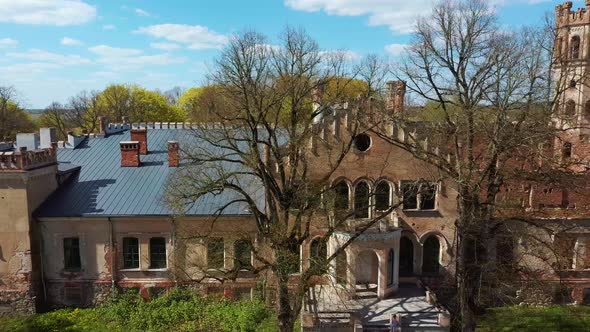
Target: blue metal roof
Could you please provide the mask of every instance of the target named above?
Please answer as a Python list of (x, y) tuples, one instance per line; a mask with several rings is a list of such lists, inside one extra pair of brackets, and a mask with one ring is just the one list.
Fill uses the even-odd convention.
[[(167, 141), (178, 141), (181, 147), (197, 143), (202, 149), (204, 142), (197, 142), (190, 129), (148, 129), (148, 155), (141, 155), (141, 167), (121, 167), (120, 141), (130, 141), (130, 132), (126, 131), (103, 138), (89, 138), (74, 149), (59, 149), (57, 155), (61, 170), (81, 166), (78, 178), (68, 182), (58, 189), (36, 212), (39, 217), (115, 216), (152, 216), (171, 215), (175, 212), (166, 203), (164, 199), (168, 177), (180, 170), (168, 166)], [(202, 197), (183, 212), (187, 215), (212, 215), (218, 212), (219, 208), (237, 198), (237, 194), (226, 191), (216, 195), (208, 194)], [(250, 215), (245, 203), (235, 203), (220, 212), (225, 215)], [(261, 192), (258, 181), (250, 181), (252, 192)]]

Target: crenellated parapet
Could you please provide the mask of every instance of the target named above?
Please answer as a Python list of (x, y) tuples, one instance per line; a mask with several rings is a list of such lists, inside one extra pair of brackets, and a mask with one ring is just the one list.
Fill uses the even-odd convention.
[(558, 26), (563, 26), (572, 24), (585, 23), (590, 22), (590, 1), (585, 1), (586, 7), (577, 8), (576, 10), (572, 10), (573, 4), (570, 0), (562, 4), (555, 7), (556, 18), (556, 22)]
[(18, 151), (0, 152), (0, 171), (23, 171), (35, 169), (51, 165), (57, 164), (57, 158), (55, 148), (51, 148), (29, 151), (24, 148)]

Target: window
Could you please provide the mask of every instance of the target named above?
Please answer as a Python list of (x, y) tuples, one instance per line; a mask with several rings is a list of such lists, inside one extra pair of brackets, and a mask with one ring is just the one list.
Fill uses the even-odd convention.
[(370, 148), (371, 144), (371, 137), (366, 134), (362, 133), (357, 135), (356, 135), (353, 140), (354, 145), (357, 150), (363, 152), (367, 151)]
[(438, 274), (440, 266), (440, 243), (437, 237), (431, 234), (424, 243), (423, 252), (423, 274)]
[(64, 269), (70, 271), (77, 271), (81, 270), (80, 248), (79, 245), (79, 238), (75, 237), (72, 237), (63, 239), (64, 257)]
[(334, 193), (335, 199), (334, 206), (336, 210), (348, 210), (349, 208), (349, 188), (346, 182), (342, 181), (339, 181), (334, 187)]
[(394, 274), (395, 260), (394, 253), (393, 249), (390, 249), (388, 255), (388, 274), (387, 285), (392, 285), (394, 281)]
[(155, 237), (150, 239), (150, 243), (149, 247), (150, 253), (150, 269), (163, 269), (167, 267), (167, 263), (166, 244), (165, 238), (161, 237)]
[(574, 36), (573, 38), (572, 36), (570, 47), (570, 55), (571, 59), (578, 59), (580, 56), (580, 37), (578, 36)]
[(209, 238), (207, 242), (207, 260), (209, 269), (223, 269), (225, 265), (224, 264), (224, 243), (223, 238)]
[(292, 274), (299, 273), (300, 271), (301, 261), (300, 250), (300, 246), (294, 243), (292, 243), (289, 247), (289, 251), (285, 256), (285, 266), (287, 273)]
[(563, 144), (562, 154), (562, 158), (565, 160), (571, 158), (572, 154), (572, 144), (568, 142), (567, 142)]
[(375, 193), (375, 206), (377, 211), (384, 211), (390, 208), (390, 196), (391, 192), (389, 183), (382, 181), (376, 186)]
[(576, 105), (574, 101), (572, 100), (568, 100), (566, 103), (565, 107), (565, 111), (564, 114), (567, 119), (572, 120), (575, 116), (576, 112), (575, 107), (576, 109)]
[(131, 237), (124, 237), (123, 240), (123, 268), (128, 269), (139, 268), (139, 242), (137, 238)]
[(250, 270), (252, 267), (252, 243), (248, 240), (237, 240), (234, 245), (234, 269), (239, 270)]
[(571, 234), (561, 233), (554, 236), (554, 250), (556, 257), (556, 269), (572, 269), (573, 265), (575, 250), (576, 237)]
[(436, 191), (437, 187), (436, 184), (427, 183), (420, 185), (420, 193), (419, 191), (420, 199), (420, 210), (431, 210), (435, 209), (436, 197)]
[(402, 183), (401, 187), (403, 198), (403, 210), (432, 210), (436, 209), (436, 200), (437, 184), (428, 182), (418, 183), (414, 181), (406, 181)]
[(356, 218), (369, 218), (369, 188), (367, 182), (361, 182), (356, 185), (355, 189), (354, 202), (354, 208), (355, 208), (354, 212)]
[(584, 107), (584, 117), (586, 121), (590, 122), (590, 100), (587, 100)]
[(320, 238), (316, 238), (311, 242), (310, 247), (310, 268), (316, 270), (319, 274), (323, 274), (325, 269), (327, 266), (326, 262), (327, 258), (327, 244), (325, 239)]

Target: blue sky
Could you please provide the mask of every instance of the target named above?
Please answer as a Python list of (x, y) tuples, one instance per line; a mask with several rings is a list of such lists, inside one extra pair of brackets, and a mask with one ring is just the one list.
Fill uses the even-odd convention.
[[(188, 87), (202, 84), (212, 61), (230, 36), (246, 28), (260, 31), (268, 36), (271, 45), (286, 24), (304, 28), (326, 50), (347, 49), (350, 53), (350, 58), (355, 60), (371, 52), (393, 58), (410, 39), (411, 27), (416, 16), (426, 14), (435, 0), (150, 0), (0, 0), (0, 86), (12, 85), (17, 89), (20, 103), (29, 108), (43, 108), (53, 101), (65, 102), (71, 96), (82, 90), (101, 89), (111, 83), (136, 83), (151, 89), (166, 90), (175, 86)], [(525, 24), (539, 24), (545, 12), (553, 12), (554, 6), (564, 1), (530, 0), (493, 0), (497, 7), (501, 22), (508, 29)], [(574, 7), (584, 6), (584, 1), (574, 1)]]

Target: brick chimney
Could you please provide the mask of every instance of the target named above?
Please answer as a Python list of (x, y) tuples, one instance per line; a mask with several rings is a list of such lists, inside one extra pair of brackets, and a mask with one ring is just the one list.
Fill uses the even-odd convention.
[(140, 154), (142, 155), (146, 155), (148, 151), (147, 148), (147, 129), (143, 128), (144, 129), (133, 129), (130, 131), (131, 135), (131, 140), (134, 141), (138, 141), (140, 144)]
[(98, 131), (99, 129), (99, 131), (98, 135), (102, 136), (106, 136), (106, 128), (107, 122), (106, 124), (106, 119), (104, 116), (100, 116), (99, 118), (98, 116), (99, 126)]
[(180, 158), (179, 153), (179, 145), (177, 141), (168, 141), (168, 157), (169, 167), (178, 167)]
[(406, 81), (388, 81), (387, 84), (386, 107), (387, 110), (393, 113), (399, 113), (403, 111), (405, 102), (406, 85)]
[(140, 142), (136, 141), (120, 141), (121, 159), (121, 167), (140, 167)]

